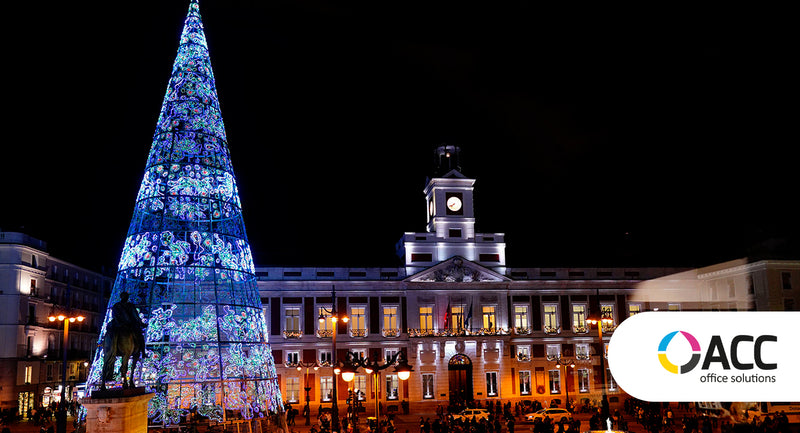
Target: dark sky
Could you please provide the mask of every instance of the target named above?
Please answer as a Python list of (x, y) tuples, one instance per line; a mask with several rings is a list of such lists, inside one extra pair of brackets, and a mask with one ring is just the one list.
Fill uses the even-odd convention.
[[(431, 169), (433, 147), (444, 141), (463, 147), (463, 173), (476, 179), (475, 202), (478, 232), (505, 232), (509, 266), (699, 266), (753, 254), (766, 238), (779, 253), (798, 259), (798, 196), (796, 48), (787, 11), (742, 9), (581, 8), (576, 5), (547, 9), (516, 2), (458, 3), (398, 2), (343, 6), (311, 1), (204, 1), (201, 7), (248, 232), (257, 265), (395, 266), (394, 245), (405, 231), (425, 231), (424, 181)], [(4, 179), (0, 227), (5, 230), (23, 230), (47, 241), (53, 254), (90, 268), (116, 267), (188, 6), (187, 1), (33, 3), (7, 14), (5, 101)]]

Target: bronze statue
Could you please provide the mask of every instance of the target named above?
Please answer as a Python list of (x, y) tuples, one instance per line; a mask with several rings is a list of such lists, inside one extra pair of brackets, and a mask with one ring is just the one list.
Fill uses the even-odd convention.
[[(128, 301), (129, 297), (128, 292), (122, 292), (120, 296), (121, 300), (112, 306), (112, 318), (107, 327), (107, 331), (103, 342), (104, 358), (103, 370), (101, 377), (101, 389), (105, 390), (105, 381), (113, 379), (114, 364), (117, 356), (122, 356), (122, 364), (120, 370), (124, 390), (133, 386), (133, 378), (135, 369), (141, 357), (145, 355), (144, 325), (134, 304)], [(128, 363), (131, 356), (133, 359), (130, 371), (130, 379), (128, 379)]]

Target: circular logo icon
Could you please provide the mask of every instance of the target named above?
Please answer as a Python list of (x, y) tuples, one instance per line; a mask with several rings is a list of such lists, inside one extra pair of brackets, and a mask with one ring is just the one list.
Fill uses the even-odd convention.
[[(683, 331), (674, 331), (663, 337), (658, 348), (658, 357), (661, 364), (667, 371), (676, 374), (684, 374), (694, 369), (699, 362), (701, 355), (700, 350), (700, 346), (695, 337), (690, 333)], [(666, 354), (667, 348), (674, 336), (679, 333), (682, 334), (685, 339), (689, 342), (692, 350), (692, 355), (690, 360), (685, 364), (681, 366), (676, 365), (669, 361)]]

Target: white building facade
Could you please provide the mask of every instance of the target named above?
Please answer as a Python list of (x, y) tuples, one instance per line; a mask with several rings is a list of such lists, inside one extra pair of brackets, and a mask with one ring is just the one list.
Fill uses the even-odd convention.
[(0, 409), (17, 407), (20, 415), (27, 417), (36, 408), (60, 401), (62, 379), (63, 339), (63, 322), (50, 322), (47, 317), (53, 313), (68, 312), (86, 317), (84, 321), (70, 324), (67, 346), (67, 400), (80, 396), (79, 387), (85, 380), (91, 358), (97, 342), (99, 328), (102, 323), (113, 278), (48, 255), (46, 243), (23, 233), (11, 232), (0, 232), (0, 342)]

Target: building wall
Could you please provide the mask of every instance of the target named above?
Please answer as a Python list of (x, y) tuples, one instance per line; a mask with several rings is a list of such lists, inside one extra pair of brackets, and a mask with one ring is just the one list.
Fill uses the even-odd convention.
[[(4, 341), (0, 348), (0, 408), (17, 407), (20, 392), (33, 392), (35, 405), (41, 405), (46, 388), (54, 391), (60, 387), (63, 343), (63, 323), (58, 321), (50, 322), (47, 316), (70, 307), (74, 313), (87, 317), (85, 321), (71, 323), (67, 350), (68, 362), (68, 384), (70, 388), (85, 379), (86, 367), (83, 362), (89, 362), (97, 341), (99, 327), (102, 323), (113, 278), (50, 256), (45, 242), (21, 233), (0, 232), (0, 341)], [(31, 371), (26, 375), (26, 367), (31, 367)]]

